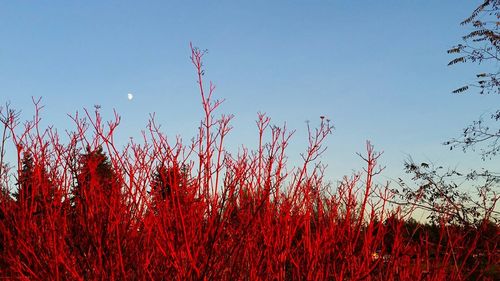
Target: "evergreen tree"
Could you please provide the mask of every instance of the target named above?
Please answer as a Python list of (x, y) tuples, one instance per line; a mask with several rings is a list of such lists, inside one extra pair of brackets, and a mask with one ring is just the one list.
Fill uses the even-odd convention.
[(158, 166), (152, 176), (151, 188), (152, 204), (156, 215), (163, 204), (167, 204), (167, 206), (171, 206), (171, 204), (175, 204), (174, 200), (178, 199), (181, 204), (185, 203), (187, 192), (186, 187), (188, 183), (188, 173), (185, 167), (180, 167), (176, 165), (169, 167), (162, 163), (162, 164)]
[[(100, 146), (95, 150), (87, 149), (85, 154), (80, 155), (76, 175), (76, 183), (72, 191), (70, 216), (72, 237), (71, 241), (73, 252), (79, 259), (89, 261), (81, 266), (81, 272), (86, 279), (101, 278), (106, 279), (118, 270), (116, 259), (118, 254), (117, 247), (117, 237), (124, 237), (124, 213), (126, 209), (123, 200), (120, 181), (110, 161)], [(104, 276), (94, 276), (96, 267), (102, 268), (100, 272)]]
[(22, 167), (18, 177), (18, 190), (13, 194), (19, 207), (22, 208), (24, 213), (32, 215), (39, 215), (52, 205), (54, 198), (55, 189), (50, 180), (47, 171), (43, 162), (43, 157), (37, 161), (35, 159), (31, 153), (25, 152), (22, 161)]

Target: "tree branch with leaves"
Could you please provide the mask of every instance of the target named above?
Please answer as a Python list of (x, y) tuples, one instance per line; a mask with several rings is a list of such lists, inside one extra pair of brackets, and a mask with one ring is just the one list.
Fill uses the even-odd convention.
[[(500, 0), (484, 0), (482, 4), (475, 9), (472, 14), (461, 22), (461, 26), (472, 26), (472, 31), (462, 37), (463, 43), (452, 47), (446, 52), (459, 55), (450, 61), (448, 65), (455, 65), (461, 63), (476, 63), (483, 66), (484, 70), (476, 75), (477, 80), (452, 91), (454, 94), (464, 93), (471, 87), (479, 89), (479, 94), (500, 94), (500, 72), (499, 65), (500, 57), (499, 53), (500, 49)], [(450, 149), (461, 148), (465, 151), (470, 149), (474, 151), (476, 147), (480, 147), (480, 153), (483, 159), (491, 158), (500, 152), (500, 129), (498, 125), (500, 118), (500, 108), (489, 116), (490, 122), (486, 121), (482, 117), (465, 128), (461, 136), (444, 142)]]

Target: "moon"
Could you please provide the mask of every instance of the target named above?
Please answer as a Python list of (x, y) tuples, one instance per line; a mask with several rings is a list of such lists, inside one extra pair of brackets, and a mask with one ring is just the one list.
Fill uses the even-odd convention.
[(133, 94), (132, 93), (128, 93), (127, 96), (128, 100), (132, 100), (133, 98)]

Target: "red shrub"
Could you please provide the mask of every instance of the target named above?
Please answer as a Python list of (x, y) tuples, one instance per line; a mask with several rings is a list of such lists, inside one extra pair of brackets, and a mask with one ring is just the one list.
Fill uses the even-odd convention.
[[(206, 93), (203, 82), (202, 51), (192, 48), (192, 61), (197, 71), (200, 91), (205, 115), (197, 139), (185, 146), (178, 138), (174, 144), (161, 132), (152, 117), (142, 145), (131, 142), (121, 151), (114, 146), (113, 134), (119, 123), (119, 117), (104, 124), (97, 108), (93, 115), (85, 110), (85, 117), (73, 116), (77, 130), (69, 135), (69, 144), (61, 144), (55, 131), (39, 129), (39, 101), (35, 101), (36, 111), (34, 120), (26, 123), (19, 134), (17, 118), (3, 118), (4, 124), (14, 143), (18, 157), (16, 189), (10, 180), (2, 180), (0, 203), (0, 276), (4, 278), (38, 280), (161, 280), (165, 279), (192, 280), (456, 280), (476, 279), (491, 280), (498, 278), (498, 226), (487, 222), (479, 228), (461, 228), (451, 225), (423, 225), (409, 219), (410, 215), (389, 204), (392, 194), (388, 188), (373, 184), (373, 177), (381, 171), (376, 164), (380, 155), (367, 143), (366, 171), (345, 179), (334, 189), (325, 184), (323, 178), (324, 167), (316, 161), (325, 148), (324, 142), (334, 127), (322, 117), (318, 129), (309, 129), (309, 145), (303, 155), (303, 164), (292, 169), (286, 166), (286, 148), (292, 134), (285, 128), (270, 126), (270, 118), (260, 113), (256, 124), (260, 140), (256, 152), (244, 150), (234, 156), (224, 149), (224, 140), (230, 129), (231, 116), (213, 117), (221, 102), (212, 100), (213, 84)], [(8, 171), (2, 166), (0, 179), (6, 178)], [(14, 198), (5, 190), (17, 190)], [(267, 133), (270, 139), (266, 144), (263, 140)]]

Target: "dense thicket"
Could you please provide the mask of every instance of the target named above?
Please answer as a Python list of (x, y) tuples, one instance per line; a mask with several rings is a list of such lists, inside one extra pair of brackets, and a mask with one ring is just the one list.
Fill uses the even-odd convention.
[(236, 155), (225, 150), (224, 141), (230, 130), (231, 116), (213, 117), (220, 102), (212, 99), (214, 86), (204, 89), (201, 59), (204, 52), (192, 48), (192, 61), (196, 68), (205, 117), (200, 126), (198, 137), (188, 144), (183, 144), (178, 137), (173, 144), (160, 130), (155, 120), (151, 118), (142, 144), (131, 142), (122, 149), (116, 148), (112, 138), (121, 118), (103, 122), (97, 107), (95, 112), (84, 111), (85, 117), (73, 116), (76, 130), (68, 134), (69, 142), (62, 145), (56, 131), (39, 128), (40, 101), (35, 101), (35, 117), (20, 129), (15, 113), (7, 110), (3, 122), (20, 164), (10, 169), (2, 162), (0, 204), (0, 277), (27, 280), (356, 280), (499, 280), (498, 226), (487, 212), (479, 219), (470, 223), (455, 224), (444, 215), (432, 224), (421, 224), (410, 218), (413, 210), (390, 204), (396, 194), (389, 187), (374, 184), (373, 178), (382, 171), (377, 162), (381, 155), (367, 142), (364, 173), (356, 173), (333, 186), (324, 181), (324, 166), (317, 161), (325, 149), (324, 142), (334, 127), (322, 117), (317, 128), (308, 128), (308, 146), (302, 155), (303, 162), (293, 167), (287, 166), (286, 149), (292, 134), (285, 127), (271, 126), (269, 118), (260, 113), (257, 122), (258, 143), (255, 150), (242, 149)]

